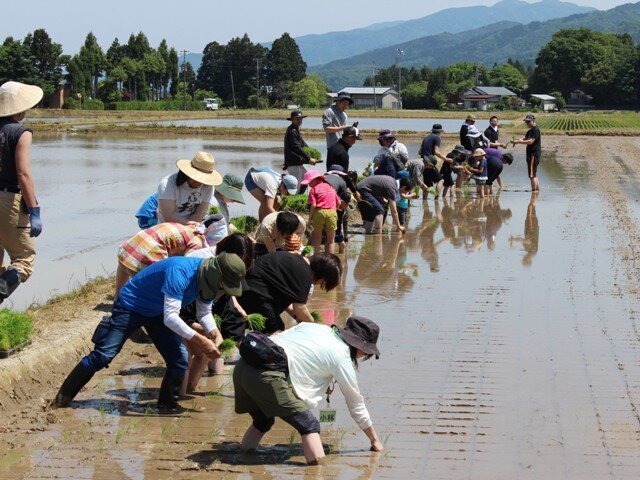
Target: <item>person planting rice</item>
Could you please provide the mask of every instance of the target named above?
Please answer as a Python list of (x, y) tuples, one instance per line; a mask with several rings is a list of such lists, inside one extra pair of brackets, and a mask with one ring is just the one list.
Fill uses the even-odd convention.
[(215, 187), (214, 198), (226, 223), (227, 227), (232, 231), (236, 228), (230, 225), (229, 204), (234, 203), (246, 204), (242, 194), (243, 180), (234, 174), (225, 174), (221, 184)]
[(330, 184), (324, 181), (325, 177), (317, 171), (310, 171), (305, 174), (302, 184), (310, 186), (308, 201), (310, 207), (309, 218), (309, 222), (313, 228), (311, 242), (315, 252), (319, 252), (323, 233), (326, 235), (325, 246), (325, 253), (330, 254), (334, 254), (334, 242), (338, 219), (337, 209), (346, 208), (346, 204), (344, 204), (336, 192)]
[(394, 133), (389, 129), (379, 131), (378, 141), (381, 147), (373, 160), (374, 175), (387, 175), (397, 179), (398, 172), (404, 170), (406, 164), (409, 159), (408, 151), (405, 145), (398, 142)]
[[(141, 271), (124, 285), (113, 305), (111, 315), (103, 317), (91, 338), (95, 348), (79, 362), (63, 383), (53, 402), (56, 407), (67, 407), (83, 386), (100, 370), (107, 367), (118, 354), (131, 334), (144, 326), (166, 364), (166, 371), (161, 386), (157, 403), (159, 409), (170, 411), (179, 409), (179, 393), (188, 364), (188, 354), (183, 340), (187, 342), (191, 351), (202, 353), (213, 359), (220, 356), (217, 346), (222, 340), (211, 312), (212, 302), (221, 291), (231, 296), (240, 296), (242, 292), (242, 283), (246, 273), (246, 266), (236, 254), (223, 253), (217, 257), (205, 260), (196, 258), (173, 257), (157, 262)], [(204, 335), (189, 327), (179, 316), (181, 306), (196, 301), (196, 318), (205, 331)]]
[(436, 192), (435, 196), (436, 200), (441, 194), (443, 189), (443, 179), (436, 166), (439, 159), (443, 161), (447, 161), (446, 156), (440, 152), (441, 138), (444, 132), (443, 127), (439, 124), (434, 124), (429, 135), (424, 138), (417, 154), (425, 161), (423, 170), (424, 180), (422, 184), (425, 188), (421, 187), (423, 191), (423, 199), (427, 200), (428, 192), (428, 188), (435, 186)]
[(366, 178), (357, 184), (357, 188), (362, 200), (358, 203), (358, 207), (362, 216), (364, 225), (365, 233), (382, 233), (383, 219), (385, 213), (385, 209), (384, 205), (387, 205), (391, 212), (394, 225), (399, 232), (403, 233), (405, 229), (400, 223), (396, 204), (396, 200), (400, 192), (407, 192), (411, 190), (412, 186), (409, 179), (403, 179), (399, 181), (387, 176), (379, 175), (381, 176), (371, 176)]
[(488, 176), (486, 155), (484, 149), (479, 148), (474, 151), (472, 159), (473, 165), (466, 167), (467, 171), (472, 174), (472, 177), (475, 181), (477, 194), (479, 198), (484, 198), (485, 194), (485, 186)]
[(262, 167), (258, 168), (250, 168), (245, 177), (244, 182), (246, 188), (260, 203), (258, 218), (260, 222), (269, 214), (276, 212), (278, 205), (278, 195), (284, 196), (296, 194), (298, 189), (298, 180), (294, 176), (287, 174), (282, 175), (267, 167)]
[[(40, 214), (40, 206), (35, 195), (35, 188), (30, 166), (30, 151), (32, 140), (32, 131), (21, 123), (25, 118), (27, 111), (37, 105), (43, 97), (43, 90), (37, 86), (10, 81), (0, 86), (0, 304), (13, 293), (20, 283), (27, 281), (31, 276), (35, 259), (35, 243), (33, 239), (41, 234), (43, 226)], [(11, 260), (8, 265), (4, 263), (4, 254), (5, 250)]]
[[(324, 398), (332, 393), (335, 381), (343, 394), (352, 418), (363, 431), (369, 440), (371, 451), (381, 452), (385, 449), (378, 437), (358, 386), (356, 372), (358, 362), (374, 356), (379, 359), (380, 353), (377, 347), (379, 328), (373, 321), (362, 317), (349, 317), (344, 328), (311, 323), (304, 323), (271, 337), (256, 335), (247, 338), (240, 347), (242, 357), (234, 370), (235, 410), (238, 414), (248, 413), (253, 420), (241, 440), (242, 449), (254, 450), (274, 424), (275, 416), (280, 418), (295, 428), (301, 436), (302, 448), (305, 459), (309, 465), (315, 465), (325, 456), (320, 435), (320, 424), (309, 409), (317, 407)], [(271, 362), (267, 363), (262, 357), (265, 352), (270, 353)]]
[(293, 212), (284, 211), (282, 212), (275, 212), (268, 215), (261, 222), (256, 233), (256, 239), (255, 252), (256, 258), (262, 255), (283, 249), (287, 236), (294, 234), (303, 235), (306, 230), (306, 221), (299, 215)]
[(493, 194), (493, 182), (497, 181), (498, 185), (502, 188), (502, 182), (500, 176), (505, 164), (511, 165), (513, 161), (513, 157), (511, 153), (506, 153), (502, 154), (497, 148), (487, 148), (485, 151), (487, 158), (487, 173), (488, 178), (486, 184), (485, 193), (489, 194)]
[(327, 167), (338, 165), (348, 172), (350, 163), (349, 154), (349, 149), (354, 145), (357, 140), (363, 140), (357, 128), (353, 127), (346, 127), (343, 131), (342, 136), (339, 141), (334, 144), (329, 148), (327, 156)]
[(227, 235), (227, 228), (222, 215), (210, 215), (199, 225), (185, 225), (178, 223), (165, 222), (139, 232), (128, 240), (122, 243), (119, 249), (115, 285), (115, 297), (117, 297), (122, 287), (134, 275), (151, 264), (169, 257), (186, 255), (192, 251), (207, 248), (215, 247), (216, 243)]
[[(329, 170), (325, 175), (325, 181), (332, 186), (342, 201), (348, 204), (352, 197), (351, 193), (357, 192), (355, 186), (343, 168), (338, 165), (332, 165)], [(348, 226), (349, 209), (345, 208), (337, 211), (337, 226), (334, 239), (339, 249), (339, 253), (344, 253), (348, 239), (348, 234), (347, 230)]]
[(528, 174), (531, 184), (531, 191), (540, 191), (540, 186), (537, 177), (537, 169), (540, 162), (541, 152), (541, 133), (536, 123), (535, 116), (530, 114), (525, 117), (524, 121), (529, 128), (524, 137), (519, 140), (512, 140), (511, 142), (513, 146), (520, 144), (526, 145), (526, 158), (528, 169)]
[[(466, 176), (463, 164), (471, 153), (461, 145), (457, 145), (446, 157), (451, 160), (442, 164), (441, 171), (444, 182), (443, 198), (444, 198), (448, 189), (451, 198), (453, 197), (457, 188), (462, 188)], [(456, 179), (454, 183), (452, 176), (455, 172), (456, 176)]]
[(172, 222), (184, 224), (198, 224), (203, 220), (207, 213), (213, 193), (213, 187), (221, 184), (223, 180), (221, 175), (215, 169), (215, 160), (212, 154), (204, 152), (197, 152), (192, 160), (182, 159), (176, 162), (179, 171), (162, 179), (158, 187), (158, 223), (167, 222)]
[(246, 314), (258, 313), (266, 318), (264, 333), (269, 334), (286, 328), (280, 315), (286, 311), (298, 322), (314, 322), (306, 305), (313, 286), (318, 286), (327, 292), (337, 288), (342, 274), (342, 264), (336, 255), (316, 254), (309, 258), (293, 253), (281, 251), (264, 255), (257, 259), (253, 268), (247, 273), (246, 288), (238, 299), (241, 311), (221, 298), (220, 303), (225, 308), (220, 313), (222, 320), (222, 333), (224, 338), (243, 339), (246, 326)]

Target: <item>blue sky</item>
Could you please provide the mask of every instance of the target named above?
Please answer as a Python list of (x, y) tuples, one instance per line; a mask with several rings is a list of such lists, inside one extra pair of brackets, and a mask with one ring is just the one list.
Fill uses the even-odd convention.
[[(30, 0), (26, 2), (3, 1), (0, 39), (10, 36), (20, 39), (37, 28), (44, 28), (55, 41), (63, 45), (65, 53), (76, 54), (88, 32), (93, 31), (101, 45), (107, 48), (116, 36), (123, 44), (132, 32), (144, 31), (154, 47), (164, 38), (178, 50), (186, 49), (192, 52), (201, 52), (207, 43), (214, 40), (223, 43), (246, 32), (254, 42), (270, 41), (287, 31), (293, 36), (357, 28), (384, 21), (418, 18), (445, 8), (495, 4), (497, 0), (450, 0), (446, 2), (428, 2), (424, 0), (403, 0), (396, 2), (385, 0), (353, 0), (349, 2), (342, 0), (324, 0), (318, 3), (305, 0), (235, 0), (231, 1), (209, 0), (184, 0), (169, 3), (156, 0), (110, 0), (106, 2), (92, 2), (73, 0), (57, 3), (46, 0)], [(605, 9), (630, 2), (624, 0), (575, 0), (571, 3)]]

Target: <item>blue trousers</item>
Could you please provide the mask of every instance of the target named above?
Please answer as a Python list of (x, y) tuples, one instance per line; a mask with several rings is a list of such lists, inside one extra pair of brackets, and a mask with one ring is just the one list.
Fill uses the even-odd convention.
[(188, 353), (181, 337), (164, 325), (162, 316), (154, 317), (147, 317), (128, 310), (117, 299), (112, 308), (112, 313), (110, 317), (104, 317), (93, 334), (92, 341), (95, 345), (94, 350), (82, 359), (84, 365), (96, 372), (107, 367), (121, 350), (124, 344), (134, 331), (141, 327), (145, 328), (157, 349), (165, 361), (168, 374), (180, 376), (188, 370)]

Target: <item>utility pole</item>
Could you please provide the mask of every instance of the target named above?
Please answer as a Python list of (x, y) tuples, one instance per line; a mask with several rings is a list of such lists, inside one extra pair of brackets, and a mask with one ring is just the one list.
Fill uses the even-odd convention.
[(184, 88), (183, 93), (183, 109), (185, 112), (187, 108), (186, 97), (186, 92), (187, 88), (186, 81), (186, 56), (187, 50), (183, 50), (181, 53), (183, 54), (183, 62), (182, 66), (183, 70), (183, 84)]
[(233, 105), (234, 111), (236, 108), (236, 101), (234, 84), (233, 73), (231, 69), (230, 74), (232, 90), (233, 101)]
[(400, 61), (400, 57), (404, 55), (404, 51), (400, 49), (397, 49), (396, 66), (398, 70), (398, 94), (399, 108), (401, 111), (402, 107), (401, 86), (401, 74)]
[(260, 60), (258, 57), (256, 60), (256, 109), (259, 110), (259, 100), (260, 92), (259, 73), (259, 68)]
[(373, 61), (372, 69), (373, 85), (373, 93), (374, 107), (374, 111), (377, 111), (376, 89), (376, 70), (375, 61)]

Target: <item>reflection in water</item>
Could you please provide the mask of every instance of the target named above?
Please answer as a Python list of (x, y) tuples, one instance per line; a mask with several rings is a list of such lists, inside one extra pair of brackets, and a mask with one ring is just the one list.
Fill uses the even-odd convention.
[(510, 240), (510, 244), (513, 245), (513, 242), (521, 242), (526, 253), (525, 254), (522, 259), (522, 264), (529, 267), (532, 263), (533, 257), (537, 254), (538, 250), (539, 236), (539, 225), (536, 210), (536, 205), (538, 198), (538, 192), (531, 192), (530, 202), (528, 204), (524, 227), (524, 237), (511, 236)]
[(367, 237), (362, 247), (354, 268), (354, 279), (358, 285), (378, 289), (381, 293), (394, 292), (409, 292), (414, 282), (408, 272), (413, 272), (416, 268), (407, 263), (406, 247), (404, 239), (398, 235), (387, 236), (383, 235), (373, 235)]

